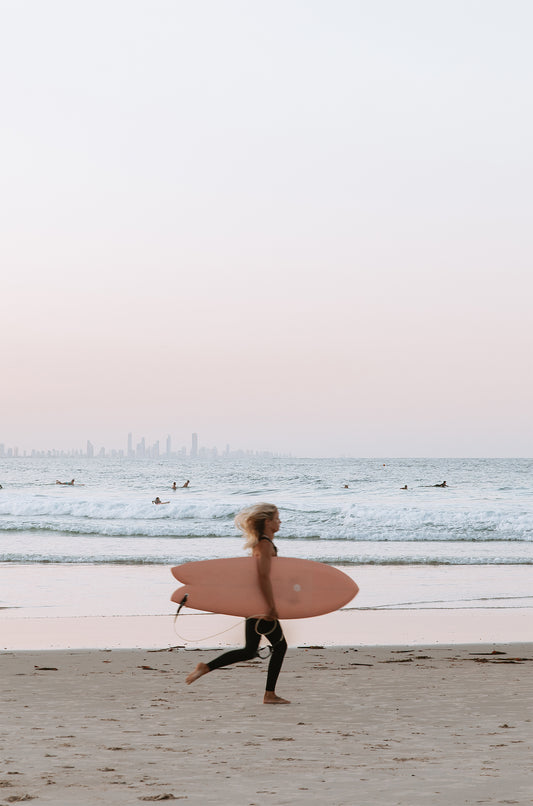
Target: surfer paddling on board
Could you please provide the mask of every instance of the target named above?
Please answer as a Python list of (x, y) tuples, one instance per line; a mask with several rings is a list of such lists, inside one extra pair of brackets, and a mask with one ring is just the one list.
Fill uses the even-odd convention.
[(187, 676), (186, 683), (190, 684), (207, 673), (234, 663), (256, 658), (261, 636), (265, 636), (272, 646), (263, 704), (289, 704), (289, 701), (276, 695), (275, 690), (276, 684), (287, 648), (287, 644), (280, 624), (275, 604), (270, 576), (272, 558), (277, 557), (277, 550), (273, 542), (274, 535), (279, 529), (281, 524), (277, 507), (271, 504), (260, 503), (240, 512), (235, 519), (236, 526), (243, 531), (246, 537), (245, 549), (250, 549), (257, 562), (258, 583), (267, 605), (267, 611), (263, 616), (247, 618), (245, 622), (245, 648), (229, 651), (206, 663), (199, 662), (194, 671)]

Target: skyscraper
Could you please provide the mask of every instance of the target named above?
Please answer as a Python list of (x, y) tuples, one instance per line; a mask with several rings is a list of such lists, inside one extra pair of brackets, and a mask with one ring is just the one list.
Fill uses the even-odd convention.
[(128, 442), (127, 455), (130, 459), (134, 456), (133, 443), (133, 439), (131, 431), (129, 434), (128, 432)]
[(191, 458), (196, 458), (198, 455), (198, 437), (197, 433), (193, 433), (192, 436), (191, 452), (190, 454)]
[(171, 453), (171, 437), (172, 436), (168, 435), (166, 441), (166, 453), (167, 457), (170, 457)]

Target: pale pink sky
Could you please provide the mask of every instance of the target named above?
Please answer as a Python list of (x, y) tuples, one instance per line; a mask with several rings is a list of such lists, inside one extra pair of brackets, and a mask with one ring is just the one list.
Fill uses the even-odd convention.
[(2, 124), (0, 147), (0, 327), (2, 348), (0, 442), (23, 448), (99, 444), (123, 448), (128, 430), (151, 441), (172, 434), (177, 447), (197, 431), (204, 445), (250, 447), (304, 455), (533, 455), (531, 354), (533, 114), (530, 101), (533, 61), (530, 43), (533, 9), (529, 2), (392, 2), (204, 2), (23, 0), (2, 3), (0, 33)]

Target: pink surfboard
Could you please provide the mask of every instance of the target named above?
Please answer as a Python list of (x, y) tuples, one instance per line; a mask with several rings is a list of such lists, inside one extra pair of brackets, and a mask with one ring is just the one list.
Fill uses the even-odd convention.
[[(187, 593), (186, 606), (194, 609), (222, 614), (246, 617), (258, 617), (266, 614), (267, 606), (259, 586), (256, 560), (252, 557), (243, 557), (193, 562), (171, 568), (174, 577), (185, 585), (173, 593), (171, 600), (179, 604)], [(334, 567), (313, 561), (291, 558), (273, 557), (271, 567), (271, 580), (278, 613), (281, 619), (289, 619), (313, 617), (337, 610), (350, 601), (358, 592), (358, 586), (349, 576)]]

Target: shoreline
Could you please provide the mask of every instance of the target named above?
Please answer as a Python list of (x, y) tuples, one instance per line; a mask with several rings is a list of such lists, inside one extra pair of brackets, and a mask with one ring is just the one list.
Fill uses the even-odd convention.
[[(340, 647), (451, 645), (509, 643), (526, 644), (533, 641), (533, 631), (530, 608), (396, 610), (376, 611), (344, 610), (315, 618), (281, 621), (289, 647), (309, 646)], [(109, 649), (167, 649), (178, 646), (195, 649), (237, 646), (243, 642), (243, 619), (212, 614), (180, 615), (175, 630), (174, 615), (156, 616), (97, 616), (53, 618), (0, 618), (0, 650), (7, 651)]]
[[(151, 648), (176, 646), (207, 647), (238, 646), (242, 640), (242, 619), (183, 609), (174, 626), (176, 607), (169, 600), (176, 585), (168, 566), (84, 566), (50, 565), (2, 566), (3, 582), (0, 605), (0, 650), (111, 648)], [(514, 642), (521, 643), (533, 641), (533, 567), (485, 566), (378, 566), (337, 566), (355, 580), (361, 589), (359, 595), (342, 610), (315, 618), (282, 622), (289, 645), (359, 646)]]

